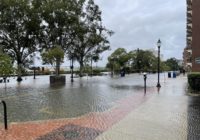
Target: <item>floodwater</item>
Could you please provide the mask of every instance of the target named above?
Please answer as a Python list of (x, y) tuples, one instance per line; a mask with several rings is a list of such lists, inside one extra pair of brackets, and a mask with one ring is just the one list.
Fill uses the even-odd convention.
[[(144, 82), (143, 75), (137, 74), (132, 74), (125, 77), (119, 77), (101, 76), (91, 77), (75, 78), (73, 83), (70, 82), (70, 75), (66, 75), (66, 85), (50, 85), (49, 80), (49, 76), (38, 76), (34, 80), (32, 76), (30, 77), (23, 77), (24, 80), (20, 83), (16, 83), (16, 78), (10, 78), (10, 82), (6, 84), (2, 83), (0, 85), (0, 100), (6, 100), (8, 111), (8, 122), (21, 122), (69, 118), (76, 118), (92, 112), (100, 112), (108, 111), (104, 115), (107, 116), (106, 125), (100, 120), (105, 116), (96, 119), (100, 129), (98, 130), (92, 128), (80, 126), (79, 125), (67, 124), (49, 133), (40, 136), (37, 140), (41, 140), (53, 137), (55, 139), (61, 135), (67, 139), (78, 137), (84, 135), (90, 137), (84, 139), (90, 139), (92, 140), (99, 136), (97, 139), (101, 140), (102, 139), (108, 140), (124, 139), (130, 137), (130, 139), (139, 138), (141, 137), (145, 139), (163, 139), (200, 140), (199, 131), (200, 133), (200, 96), (198, 95), (188, 96), (187, 79), (186, 75), (175, 78), (166, 78), (167, 74), (161, 74), (160, 77), (161, 89), (157, 90), (155, 87), (157, 83), (157, 74), (149, 74), (147, 78), (147, 96), (143, 96), (144, 92)], [(130, 107), (137, 108), (121, 120), (117, 116), (119, 113), (129, 111)], [(0, 123), (3, 123), (3, 109), (0, 105)], [(108, 123), (111, 119), (114, 125), (113, 129), (105, 130), (104, 126), (112, 127), (112, 123)], [(118, 108), (118, 113), (111, 107), (115, 107), (121, 103), (121, 107)], [(142, 100), (146, 102), (139, 101), (141, 105), (137, 103), (137, 100)], [(114, 116), (110, 113), (115, 113), (115, 118), (109, 119)], [(102, 114), (104, 113), (93, 113), (96, 115)], [(115, 138), (115, 133), (118, 134)], [(22, 123), (15, 123), (20, 125)]]
[[(117, 77), (111, 78), (110, 76), (92, 77), (75, 78), (73, 83), (70, 82), (70, 75), (66, 75), (66, 85), (61, 85), (53, 86), (49, 84), (49, 76), (37, 76), (34, 80), (32, 76), (24, 77), (22, 83), (17, 83), (15, 78), (10, 78), (10, 82), (6, 84), (2, 83), (0, 85), (0, 100), (5, 100), (7, 104), (8, 110), (8, 122), (21, 122), (39, 120), (44, 120), (64, 118), (68, 118), (77, 117), (86, 114), (90, 112), (101, 112), (106, 110), (110, 108), (115, 105), (116, 101), (129, 95), (135, 94), (139, 91), (143, 90), (144, 80), (142, 75), (137, 74), (133, 74), (123, 78)], [(156, 75), (149, 75), (147, 82), (147, 88), (155, 87), (156, 83), (151, 81), (156, 81)], [(3, 118), (2, 110), (0, 116), (0, 122), (2, 122)]]

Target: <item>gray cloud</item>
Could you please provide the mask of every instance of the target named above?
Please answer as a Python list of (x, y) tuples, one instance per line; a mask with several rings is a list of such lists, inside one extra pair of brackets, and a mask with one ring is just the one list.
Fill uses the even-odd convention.
[(94, 0), (99, 5), (102, 12), (103, 22), (106, 27), (114, 31), (115, 33), (110, 39), (112, 51), (103, 53), (103, 61), (98, 64), (104, 66), (107, 61), (107, 56), (111, 54), (115, 49), (119, 47), (123, 47), (130, 51), (138, 48), (145, 49), (149, 49), (156, 48), (156, 43), (159, 37), (162, 42), (161, 54), (162, 53), (165, 59), (172, 57), (182, 58), (182, 53), (185, 46), (186, 26), (186, 2), (182, 0), (148, 0), (150, 1), (144, 0)]

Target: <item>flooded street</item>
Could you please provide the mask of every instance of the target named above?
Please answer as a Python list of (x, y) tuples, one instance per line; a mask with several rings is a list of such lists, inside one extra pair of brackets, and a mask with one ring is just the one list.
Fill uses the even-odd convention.
[[(91, 112), (101, 112), (107, 110), (113, 106), (114, 106), (116, 101), (129, 95), (135, 94), (139, 91), (143, 90), (143, 75), (134, 74), (136, 75), (131, 75), (124, 78), (118, 77), (111, 78), (110, 76), (95, 77), (91, 77), (75, 78), (75, 82), (71, 84), (69, 75), (66, 76), (66, 84), (62, 86), (54, 86), (49, 84), (49, 76), (37, 76), (35, 80), (31, 77), (24, 77), (22, 83), (17, 83), (16, 80), (11, 78), (9, 83), (7, 83), (7, 89), (4, 88), (4, 82), (0, 86), (1, 89), (0, 94), (0, 99), (6, 101), (8, 108), (8, 118), (10, 122), (15, 122), (39, 120), (43, 120), (63, 118), (68, 118), (77, 117), (85, 114)], [(150, 75), (148, 82), (148, 88), (154, 87), (155, 83), (151, 82), (156, 78), (155, 75)]]
[[(0, 99), (6, 101), (8, 108), (9, 127), (8, 131), (3, 130), (3, 124), (2, 126), (0, 139), (10, 140), (10, 138), (20, 140), (34, 139), (38, 140), (57, 139), (58, 137), (62, 140), (133, 140), (150, 140), (154, 139), (173, 140), (196, 140), (200, 139), (199, 132), (200, 128), (199, 124), (200, 120), (199, 116), (200, 112), (200, 96), (188, 96), (187, 76), (180, 76), (176, 78), (167, 78), (165, 74), (161, 74), (161, 89), (156, 89), (157, 79), (157, 74), (148, 75), (147, 82), (147, 93), (144, 95), (144, 82), (143, 75), (133, 74), (123, 78), (119, 77), (112, 78), (109, 76), (76, 78), (74, 83), (70, 83), (70, 76), (66, 74), (66, 84), (61, 86), (53, 86), (49, 84), (49, 76), (38, 76), (34, 81), (33, 77), (27, 77), (19, 84), (13, 79), (8, 83), (6, 90), (3, 83), (1, 87)], [(3, 115), (1, 111), (0, 120), (3, 123)], [(24, 132), (29, 135), (24, 136)]]

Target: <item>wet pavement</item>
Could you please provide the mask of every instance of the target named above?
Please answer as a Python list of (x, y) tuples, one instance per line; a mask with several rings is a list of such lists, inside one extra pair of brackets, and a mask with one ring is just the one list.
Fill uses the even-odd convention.
[(199, 140), (200, 138), (200, 97), (192, 97), (189, 99), (188, 108), (188, 114), (187, 118), (188, 126), (188, 136), (187, 134), (188, 140)]
[[(139, 91), (143, 89), (143, 75), (132, 75), (122, 79), (121, 77), (110, 78), (109, 76), (97, 77), (85, 77), (81, 79), (77, 78), (73, 84), (71, 84), (69, 75), (67, 75), (67, 83), (62, 86), (50, 86), (49, 81), (49, 76), (39, 76), (34, 81), (33, 77), (25, 77), (23, 82), (19, 84), (16, 81), (16, 79), (11, 79), (7, 86), (6, 91), (4, 88), (4, 84), (0, 84), (1, 91), (0, 92), (0, 99), (5, 100), (8, 105), (9, 109), (8, 110), (9, 118), (8, 118), (10, 122), (21, 122), (39, 120), (55, 119), (66, 118), (71, 118), (80, 116), (86, 114), (90, 112), (101, 112), (109, 109), (114, 105), (116, 101), (129, 95), (133, 95)], [(148, 88), (152, 88), (154, 85), (149, 84)]]
[[(174, 79), (167, 79), (163, 73), (161, 76), (161, 89), (157, 91), (156, 84), (156, 75), (148, 75), (147, 84), (147, 93), (144, 95), (143, 83), (143, 75), (133, 74), (122, 78), (118, 77), (112, 78), (108, 76), (96, 77), (85, 77), (81, 79), (77, 78), (73, 84), (71, 84), (69, 76), (66, 76), (69, 81), (63, 86), (50, 86), (47, 76), (39, 77), (35, 80), (28, 76), (19, 86), (14, 80), (7, 84), (6, 91), (3, 84), (0, 85), (1, 90), (0, 98), (6, 101), (8, 105), (9, 124), (9, 128), (6, 132), (3, 128), (3, 124), (0, 125), (0, 139), (5, 140), (30, 140), (34, 139), (41, 140), (48, 140), (52, 139), (61, 140), (112, 140), (154, 140), (158, 139), (169, 140), (199, 140), (199, 135), (200, 127), (199, 123), (200, 119), (200, 97), (187, 96), (187, 81), (186, 77), (181, 76)], [(0, 115), (1, 123), (2, 117), (2, 112)]]

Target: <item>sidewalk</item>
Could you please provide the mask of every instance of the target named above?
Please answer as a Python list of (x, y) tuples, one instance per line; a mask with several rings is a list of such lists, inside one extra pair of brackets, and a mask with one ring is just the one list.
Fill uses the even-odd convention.
[(185, 140), (189, 139), (188, 136), (188, 99), (191, 97), (186, 96), (185, 90), (186, 84), (186, 77), (179, 77), (176, 79), (169, 79), (164, 83), (161, 84), (161, 88), (159, 93), (153, 93), (153, 97), (134, 110), (118, 123), (114, 125), (107, 131), (95, 139), (98, 140)]

